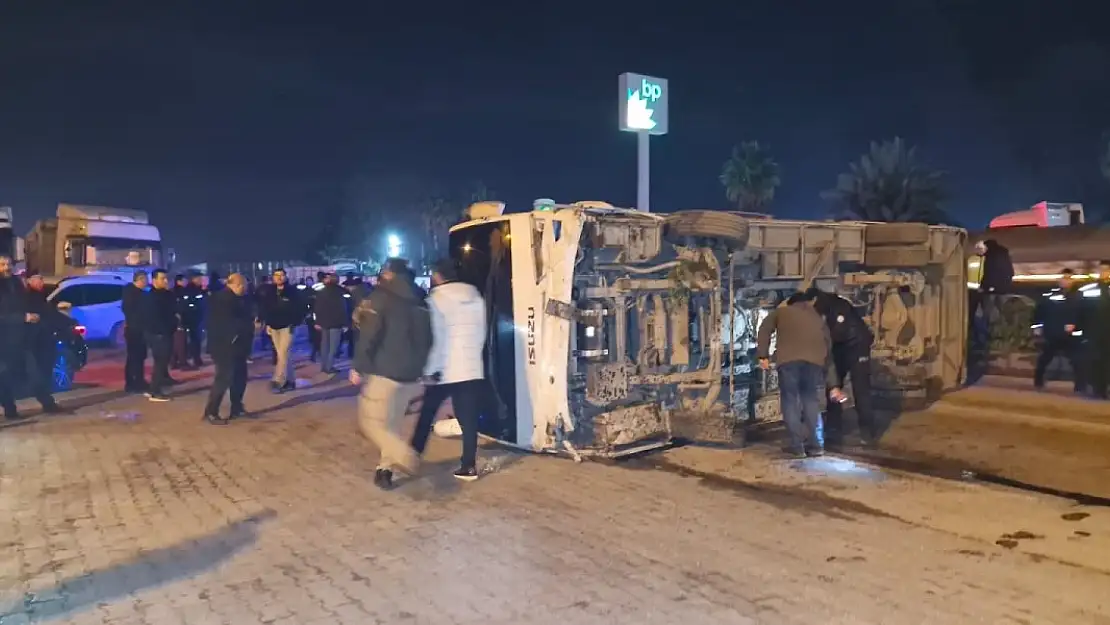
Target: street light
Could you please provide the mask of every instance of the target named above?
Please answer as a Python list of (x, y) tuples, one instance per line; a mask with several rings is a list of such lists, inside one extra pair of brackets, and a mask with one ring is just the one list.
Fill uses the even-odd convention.
[(395, 234), (389, 234), (387, 238), (388, 252), (388, 256), (393, 258), (400, 257), (402, 253), (402, 242), (399, 236)]

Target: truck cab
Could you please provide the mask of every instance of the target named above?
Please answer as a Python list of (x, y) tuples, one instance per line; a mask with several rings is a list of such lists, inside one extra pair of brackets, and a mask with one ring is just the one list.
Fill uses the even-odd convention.
[(38, 221), (26, 238), (25, 245), (28, 272), (58, 278), (104, 272), (156, 267), (162, 264), (162, 246), (158, 228), (150, 224), (146, 213), (142, 211), (114, 208), (66, 204), (58, 204), (56, 218)]

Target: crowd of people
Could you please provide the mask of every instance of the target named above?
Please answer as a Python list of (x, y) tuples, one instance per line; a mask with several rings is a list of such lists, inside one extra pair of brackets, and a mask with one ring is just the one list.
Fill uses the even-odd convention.
[[(296, 389), (291, 351), (297, 327), (308, 325), (314, 361), (318, 356), (322, 373), (337, 374), (337, 356), (345, 342), (352, 357), (349, 380), (360, 388), (359, 427), (382, 453), (374, 483), (385, 490), (393, 487), (394, 472), (417, 473), (439, 407), (450, 397), (462, 432), (463, 450), (457, 477), (463, 480), (477, 479), (478, 413), (484, 375), (482, 352), (486, 335), (485, 303), (475, 287), (459, 282), (452, 260), (435, 264), (430, 295), (416, 284), (414, 274), (404, 259), (387, 260), (373, 290), (352, 276), (341, 287), (335, 274), (319, 274), (316, 281), (291, 284), (281, 268), (256, 288), (242, 274), (231, 274), (226, 280), (210, 275), (206, 287), (200, 275), (182, 276), (172, 284), (165, 270), (136, 271), (123, 299), (126, 344), (125, 387), (129, 392), (144, 393), (152, 402), (170, 401), (167, 390), (174, 382), (170, 368), (203, 366), (202, 344), (216, 367), (203, 418), (215, 426), (250, 415), (243, 402), (247, 381), (247, 370), (258, 335), (270, 346), (274, 365), (270, 386), (275, 394)], [(400, 437), (400, 423), (413, 401), (424, 396), (415, 430), (410, 441)], [(153, 361), (150, 382), (143, 379), (148, 353)], [(225, 395), (231, 400), (229, 416), (220, 415)]]

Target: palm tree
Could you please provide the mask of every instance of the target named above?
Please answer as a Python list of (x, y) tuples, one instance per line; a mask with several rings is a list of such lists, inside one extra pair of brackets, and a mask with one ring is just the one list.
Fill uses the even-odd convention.
[(919, 164), (916, 157), (916, 147), (907, 147), (901, 138), (880, 143), (872, 142), (869, 150), (858, 162), (849, 164), (849, 171), (838, 176), (836, 187), (821, 194), (823, 198), (833, 204), (834, 217), (839, 219), (888, 222), (920, 222), (932, 224), (951, 223), (942, 205), (948, 196), (943, 183), (945, 172), (928, 168)]
[(774, 198), (776, 190), (781, 185), (780, 166), (757, 141), (749, 141), (733, 148), (731, 157), (724, 163), (719, 179), (726, 191), (726, 197), (742, 211), (751, 212), (763, 212)]

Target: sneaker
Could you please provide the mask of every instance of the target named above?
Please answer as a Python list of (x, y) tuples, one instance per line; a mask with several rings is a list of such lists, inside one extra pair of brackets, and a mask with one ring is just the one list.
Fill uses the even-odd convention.
[(225, 419), (216, 414), (209, 413), (204, 415), (204, 420), (213, 425), (228, 425), (229, 421), (228, 419)]
[(42, 410), (43, 414), (56, 415), (70, 414), (74, 411), (63, 407), (56, 403), (52, 403), (44, 406)]
[(276, 382), (271, 382), (270, 387), (272, 394), (279, 394), (283, 392), (283, 386)]
[(148, 393), (147, 396), (150, 402), (158, 402), (162, 403), (171, 401), (170, 397), (162, 393)]
[(804, 459), (807, 457), (804, 449), (796, 447), (790, 446), (785, 446), (782, 448), (782, 452), (789, 457), (793, 459)]
[(819, 457), (824, 456), (825, 452), (824, 448), (820, 447), (814, 447), (806, 449), (805, 454), (808, 457)]
[(248, 410), (241, 406), (232, 408), (230, 412), (229, 418), (233, 419), (238, 418), (244, 418), (253, 416)]
[(289, 391), (296, 390), (296, 383), (293, 381), (288, 381), (280, 388), (284, 391), (289, 390)]
[(474, 481), (478, 479), (479, 475), (475, 467), (462, 467), (453, 473), (454, 477), (463, 481)]
[(374, 485), (383, 490), (391, 490), (394, 486), (392, 479), (392, 470), (379, 468), (375, 471)]

